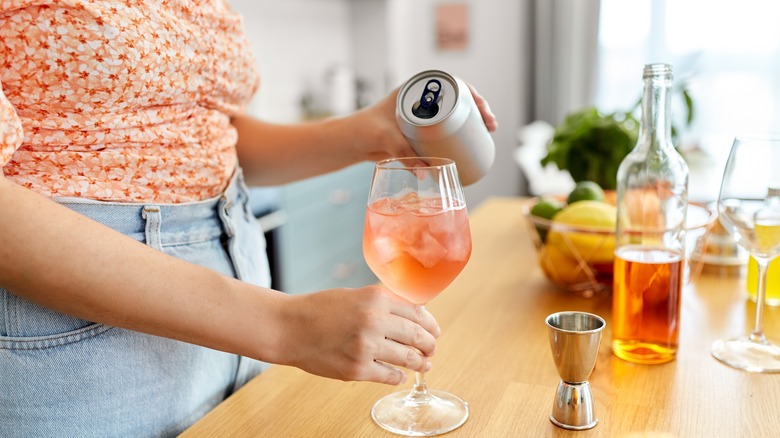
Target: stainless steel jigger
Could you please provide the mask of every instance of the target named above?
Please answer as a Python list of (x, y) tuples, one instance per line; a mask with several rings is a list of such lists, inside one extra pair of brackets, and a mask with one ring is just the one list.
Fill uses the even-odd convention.
[(554, 361), (561, 380), (558, 386), (550, 419), (556, 425), (565, 429), (582, 430), (593, 428), (599, 422), (594, 413), (594, 404), (590, 386), (587, 380), (593, 371), (598, 353), (602, 331), (605, 326), (605, 321), (597, 315), (581, 312), (566, 311), (552, 314), (546, 318), (550, 345)]

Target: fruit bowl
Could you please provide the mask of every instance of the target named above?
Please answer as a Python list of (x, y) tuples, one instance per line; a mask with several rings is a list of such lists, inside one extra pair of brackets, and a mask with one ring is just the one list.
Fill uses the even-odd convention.
[[(598, 294), (611, 293), (612, 289), (615, 237), (615, 227), (603, 227), (565, 224), (530, 214), (531, 207), (540, 199), (534, 197), (525, 206), (523, 212), (537, 252), (538, 263), (545, 276), (560, 289), (588, 298)], [(694, 255), (702, 251), (706, 235), (716, 219), (715, 212), (700, 204), (689, 203), (686, 233), (686, 282), (699, 273), (701, 266)]]

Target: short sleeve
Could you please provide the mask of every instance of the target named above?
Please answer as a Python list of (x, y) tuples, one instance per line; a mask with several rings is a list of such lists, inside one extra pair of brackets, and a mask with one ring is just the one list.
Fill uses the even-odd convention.
[(21, 122), (14, 108), (6, 97), (2, 90), (2, 83), (0, 83), (0, 168), (8, 163), (14, 153), (21, 145), (23, 138), (23, 134)]

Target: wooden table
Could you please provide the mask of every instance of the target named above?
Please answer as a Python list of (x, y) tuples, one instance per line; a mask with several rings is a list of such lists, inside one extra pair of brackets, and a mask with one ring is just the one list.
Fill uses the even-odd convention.
[[(542, 276), (521, 210), (523, 199), (493, 197), (472, 213), (473, 254), (469, 264), (456, 281), (428, 306), (442, 327), (432, 371), (427, 374), (429, 387), (454, 392), (469, 402), (472, 414), (465, 425), (447, 435), (453, 437), (648, 437), (780, 437), (780, 374), (753, 374), (729, 368), (709, 356), (710, 343), (721, 337), (744, 334), (751, 328), (754, 306), (744, 295), (744, 278), (701, 275), (684, 290), (680, 347), (676, 361), (661, 365), (636, 365), (617, 358), (610, 352), (611, 296), (583, 299), (557, 290)], [(317, 377), (291, 367), (274, 366), (233, 395), (182, 435), (186, 437), (216, 436), (289, 437), (396, 437), (375, 425), (370, 417), (370, 409), (378, 398), (398, 388), (373, 383), (336, 381)], [(600, 314), (607, 321), (597, 363), (591, 379), (598, 425), (589, 431), (575, 432), (559, 429), (548, 420), (559, 379), (552, 360), (544, 320), (548, 314), (563, 310), (579, 310)], [(765, 315), (767, 336), (780, 341), (780, 308), (769, 308)]]

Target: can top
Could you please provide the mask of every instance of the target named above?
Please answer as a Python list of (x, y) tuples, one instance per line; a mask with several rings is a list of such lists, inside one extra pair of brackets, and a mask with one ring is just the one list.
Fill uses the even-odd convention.
[[(459, 93), (458, 84), (454, 77), (442, 71), (436, 70), (428, 70), (419, 73), (408, 80), (399, 93), (398, 104), (398, 109), (402, 118), (413, 125), (422, 126), (434, 125), (448, 118), (456, 106)], [(435, 97), (435, 102), (426, 102), (430, 97)], [(435, 105), (435, 109), (430, 109), (431, 105)]]

